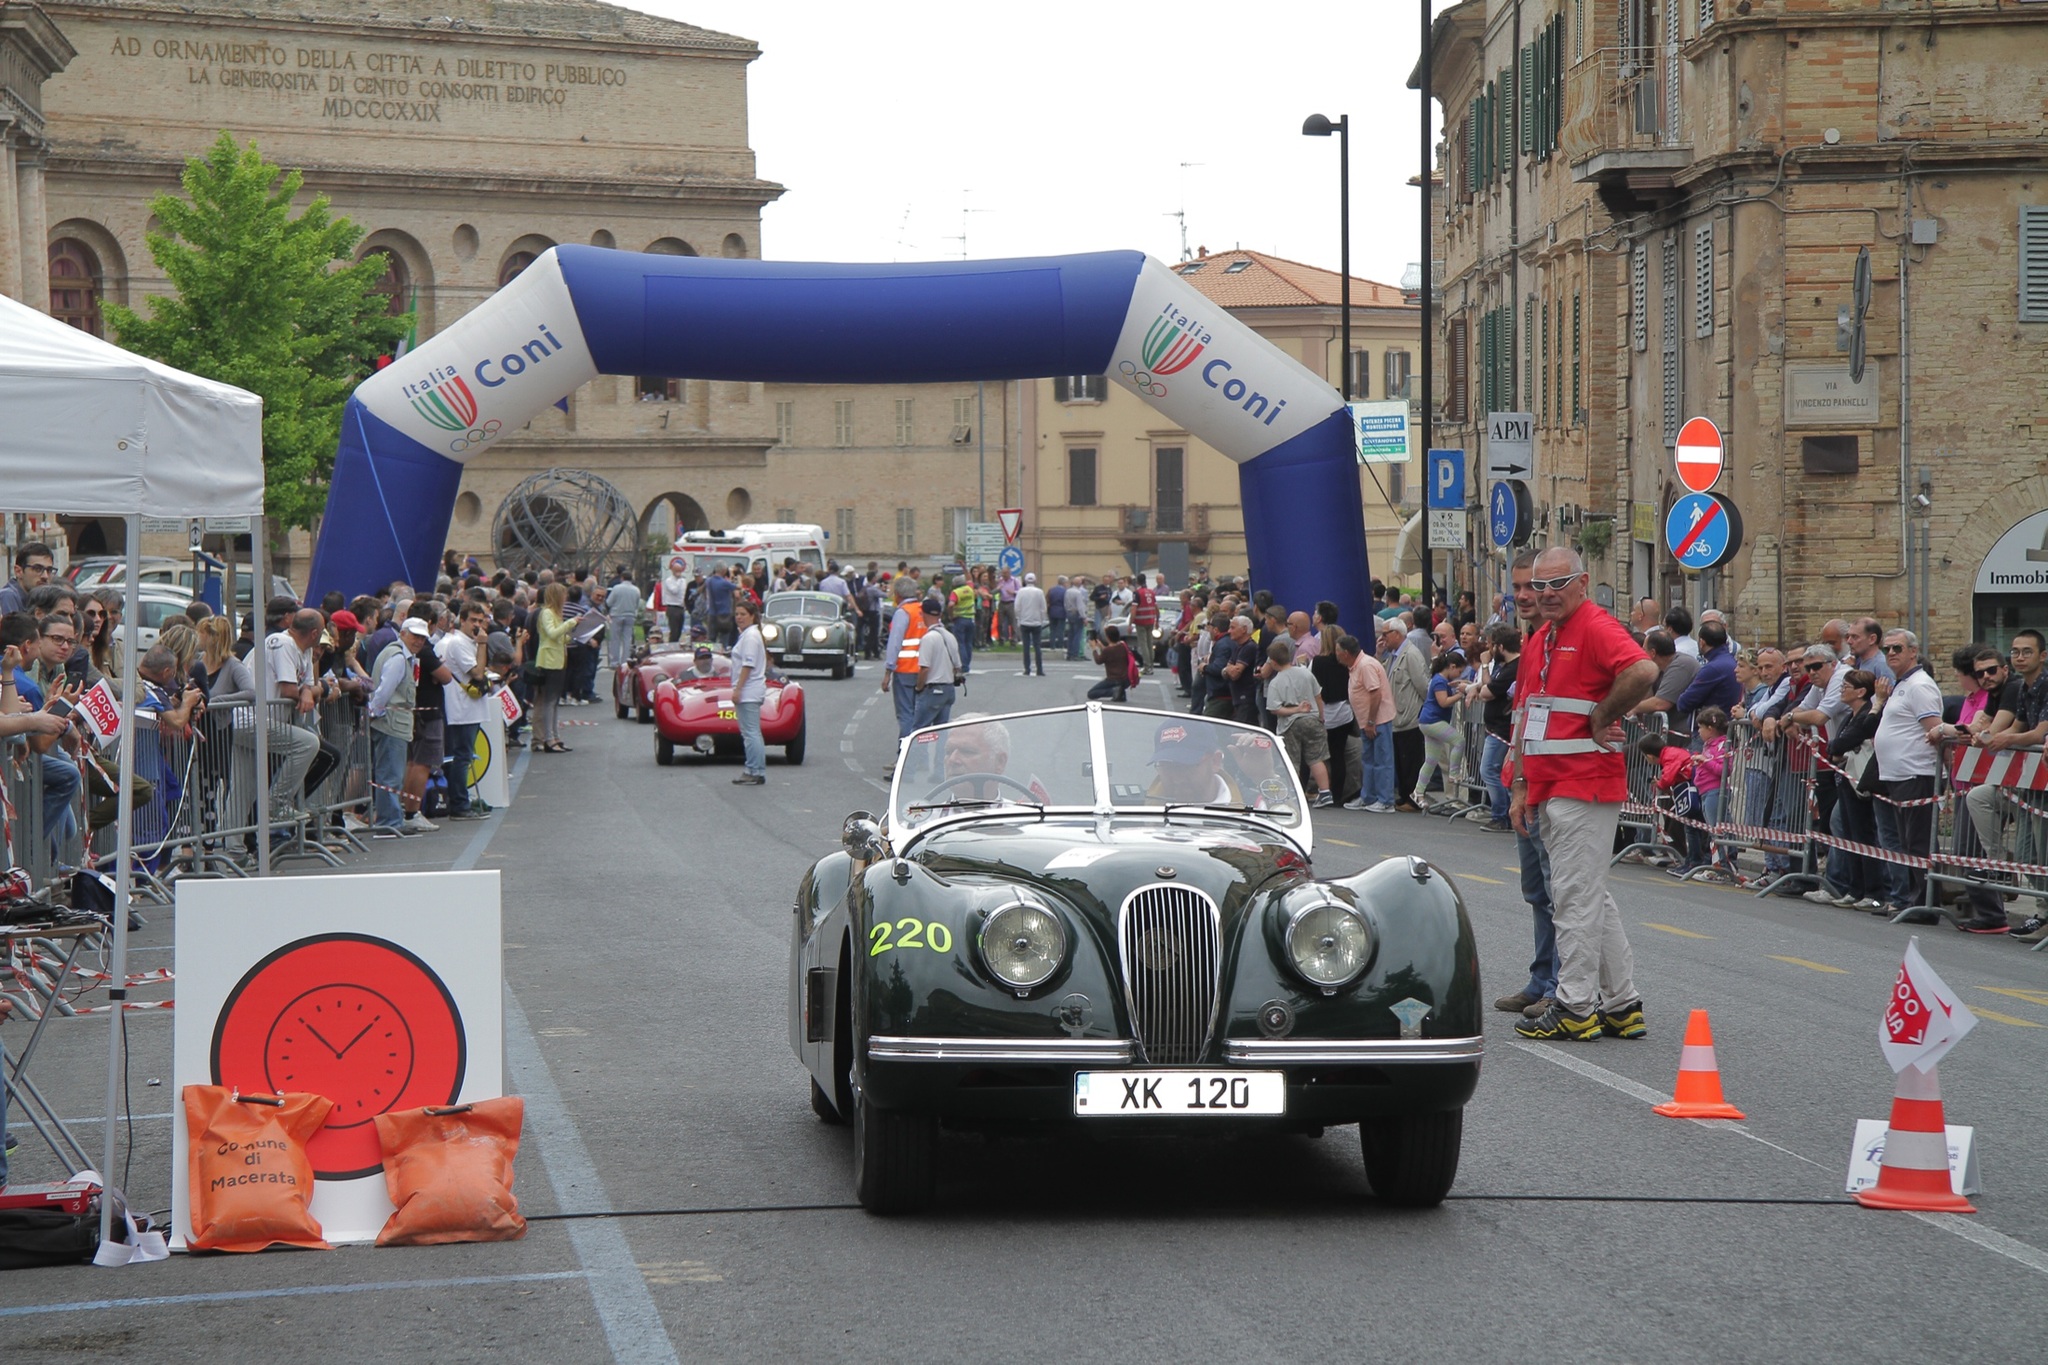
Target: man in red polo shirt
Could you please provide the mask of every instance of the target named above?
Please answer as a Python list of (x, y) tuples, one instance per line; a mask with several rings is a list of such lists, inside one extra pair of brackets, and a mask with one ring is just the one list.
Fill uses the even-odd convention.
[(1516, 1025), (1516, 1033), (1529, 1038), (1590, 1041), (1603, 1035), (1640, 1039), (1647, 1031), (1632, 975), (1632, 952), (1606, 877), (1627, 781), (1620, 720), (1654, 688), (1658, 669), (1616, 619), (1588, 601), (1585, 567), (1576, 552), (1556, 546), (1541, 552), (1532, 568), (1539, 613), (1543, 620), (1520, 661), (1515, 696), (1523, 715), (1514, 746), (1511, 822), (1526, 837), (1537, 813), (1549, 856), (1558, 963), (1557, 1001), (1538, 1018)]

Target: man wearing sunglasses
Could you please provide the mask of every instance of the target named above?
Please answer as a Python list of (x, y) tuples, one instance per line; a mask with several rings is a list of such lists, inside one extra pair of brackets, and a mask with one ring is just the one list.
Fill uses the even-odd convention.
[(1637, 1039), (1647, 1034), (1641, 1003), (1632, 978), (1632, 952), (1606, 877), (1627, 783), (1621, 721), (1654, 687), (1658, 669), (1615, 618), (1589, 602), (1584, 564), (1574, 551), (1555, 546), (1538, 554), (1531, 577), (1542, 622), (1518, 667), (1517, 700), (1523, 712), (1516, 735), (1510, 819), (1519, 834), (1531, 833), (1530, 812), (1538, 813), (1550, 864), (1552, 907), (1558, 958), (1556, 1001), (1541, 1016), (1516, 1025), (1516, 1033), (1528, 1038), (1588, 1041), (1607, 1035)]
[[(2031, 627), (2017, 632), (2009, 649), (2015, 673), (1966, 731), (1949, 725), (1942, 730), (1945, 738), (1969, 737), (1971, 744), (1994, 751), (2039, 746), (2048, 736), (2048, 638)], [(2007, 855), (2000, 818), (2008, 807), (2003, 789), (1987, 782), (1970, 788), (1964, 801), (1985, 857), (2003, 860)], [(2007, 921), (2001, 894), (1973, 888), (1969, 892), (1970, 917), (1962, 928), (1993, 933)], [(2038, 942), (2048, 935), (2048, 919), (2036, 912), (2011, 932), (2024, 942)], [(1997, 676), (1996, 660), (1980, 654), (1976, 662), (1977, 680), (1991, 687)]]
[[(1875, 804), (1879, 846), (1895, 853), (1925, 858), (1932, 849), (1933, 810), (1930, 805), (1906, 804), (1931, 798), (1936, 792), (1942, 704), (1940, 688), (1919, 662), (1917, 637), (1910, 631), (1894, 630), (1883, 636), (1882, 649), (1895, 674), (1892, 691), (1882, 710), (1874, 742), (1881, 798)], [(1887, 860), (1881, 866), (1888, 911), (1913, 923), (1939, 923), (1939, 915), (1920, 907), (1926, 890), (1925, 869)], [(1966, 924), (1980, 932), (2004, 933), (2007, 925), (2001, 912), (1995, 926)]]
[[(1763, 721), (1762, 732), (1766, 740), (1775, 740), (1781, 733), (1802, 728), (1820, 731), (1828, 741), (1833, 739), (1842, 721), (1850, 715), (1850, 708), (1841, 698), (1841, 686), (1849, 669), (1842, 667), (1834, 650), (1824, 642), (1807, 646), (1799, 666), (1803, 682), (1795, 685), (1795, 693), (1803, 693), (1782, 718)], [(1814, 785), (1815, 829), (1828, 830), (1836, 794), (1834, 783), (1818, 782)]]

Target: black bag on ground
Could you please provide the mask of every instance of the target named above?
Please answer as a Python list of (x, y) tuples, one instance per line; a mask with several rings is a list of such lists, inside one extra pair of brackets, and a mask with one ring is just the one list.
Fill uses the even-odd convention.
[(96, 1199), (88, 1213), (76, 1215), (57, 1209), (0, 1209), (0, 1270), (83, 1263), (94, 1259), (98, 1246), (100, 1213)]

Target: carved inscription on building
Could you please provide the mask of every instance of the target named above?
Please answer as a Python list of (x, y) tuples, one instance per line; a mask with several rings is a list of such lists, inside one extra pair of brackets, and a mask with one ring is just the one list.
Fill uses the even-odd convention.
[(155, 64), (159, 81), (172, 73), (189, 85), (286, 103), (327, 122), (444, 123), (464, 113), (543, 117), (579, 109), (588, 113), (605, 93), (628, 86), (628, 68), (564, 56), (561, 60), (533, 59), (526, 50), (438, 44), (430, 47), (312, 45), (303, 40), (223, 39), (181, 30), (147, 37), (136, 34), (113, 35), (110, 55), (136, 64)]

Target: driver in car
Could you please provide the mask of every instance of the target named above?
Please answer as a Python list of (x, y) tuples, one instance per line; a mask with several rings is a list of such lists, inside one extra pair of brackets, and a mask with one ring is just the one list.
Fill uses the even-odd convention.
[(731, 674), (731, 665), (728, 658), (716, 655), (709, 646), (701, 645), (694, 650), (692, 664), (681, 673), (681, 680), (699, 680), (715, 678), (729, 678)]
[(1282, 748), (1270, 736), (1263, 734), (1239, 734), (1232, 739), (1225, 756), (1227, 769), (1247, 799), (1246, 803), (1261, 809), (1291, 809), (1295, 804), (1294, 791), (1281, 767)]
[(955, 718), (953, 725), (941, 731), (920, 733), (911, 740), (913, 747), (943, 743), (942, 776), (927, 796), (918, 797), (918, 805), (960, 801), (1034, 801), (1045, 805), (1051, 800), (1043, 784), (1034, 777), (1022, 781), (1007, 774), (1012, 750), (1009, 728), (979, 712)]
[(1248, 804), (1223, 771), (1223, 755), (1216, 742), (1215, 727), (1196, 722), (1170, 720), (1158, 726), (1151, 763), (1155, 776), (1146, 793), (1147, 799), (1160, 804), (1190, 803), (1236, 805)]

